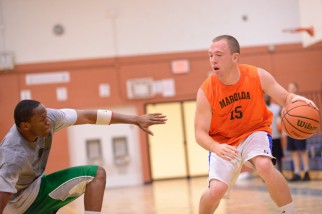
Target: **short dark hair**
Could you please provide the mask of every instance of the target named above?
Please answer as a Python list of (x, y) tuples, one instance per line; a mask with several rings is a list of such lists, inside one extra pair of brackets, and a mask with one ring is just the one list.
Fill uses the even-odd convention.
[(236, 38), (232, 37), (234, 36), (226, 35), (222, 35), (215, 37), (212, 41), (212, 42), (216, 42), (224, 39), (227, 41), (229, 48), (232, 54), (235, 53), (240, 53), (240, 47), (239, 43)]
[(32, 111), (40, 105), (40, 102), (35, 100), (21, 100), (16, 106), (14, 112), (14, 118), (16, 126), (19, 127), (22, 122), (29, 122), (34, 113)]

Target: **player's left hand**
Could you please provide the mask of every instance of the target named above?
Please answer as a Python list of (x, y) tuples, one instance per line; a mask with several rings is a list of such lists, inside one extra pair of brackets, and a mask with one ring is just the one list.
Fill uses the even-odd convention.
[(292, 103), (298, 101), (303, 101), (310, 105), (311, 105), (317, 109), (318, 109), (314, 102), (311, 100), (305, 97), (298, 95), (297, 95), (293, 97), (291, 101)]
[(153, 114), (148, 114), (142, 115), (138, 117), (137, 125), (144, 131), (149, 134), (153, 136), (154, 135), (153, 132), (148, 129), (149, 126), (159, 124), (165, 124), (167, 120), (166, 116), (161, 113), (151, 113)]

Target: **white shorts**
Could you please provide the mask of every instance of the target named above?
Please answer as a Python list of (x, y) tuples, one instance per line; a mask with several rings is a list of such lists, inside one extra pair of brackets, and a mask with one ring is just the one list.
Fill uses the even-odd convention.
[(221, 181), (228, 185), (228, 189), (224, 197), (225, 198), (229, 198), (232, 187), (236, 181), (240, 173), (241, 169), (244, 164), (253, 168), (254, 168), (249, 160), (257, 156), (266, 156), (272, 158), (274, 161), (275, 159), (272, 155), (272, 139), (270, 135), (266, 132), (262, 131), (258, 131), (253, 133), (240, 143), (237, 148), (238, 152), (238, 158), (231, 161), (227, 161), (218, 156), (214, 153), (209, 153), (209, 176), (208, 178), (209, 184), (212, 179), (215, 179)]

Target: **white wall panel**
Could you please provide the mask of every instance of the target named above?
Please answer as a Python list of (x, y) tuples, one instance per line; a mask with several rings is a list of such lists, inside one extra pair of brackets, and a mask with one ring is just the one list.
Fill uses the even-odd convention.
[[(106, 188), (115, 187), (139, 185), (143, 183), (142, 173), (141, 158), (139, 135), (140, 129), (134, 125), (126, 124), (113, 124), (111, 125), (84, 125), (72, 126), (68, 128), (68, 137), (70, 152), (71, 165), (74, 166), (92, 164), (97, 164), (105, 168), (107, 176)], [(119, 137), (124, 137), (127, 139), (128, 147), (128, 163), (120, 166), (115, 164), (114, 158), (115, 153), (113, 153), (113, 138), (117, 138)], [(87, 153), (88, 153), (86, 144), (88, 140), (96, 140), (96, 139), (100, 140), (101, 144), (102, 159), (98, 161), (90, 162), (87, 157)], [(136, 115), (136, 108), (129, 106), (125, 107), (121, 107), (112, 109), (109, 109), (115, 112), (126, 114)]]
[[(241, 1), (235, 0), (220, 1), (216, 0), (181, 0), (175, 1), (167, 0), (81, 0), (1, 0), (2, 22), (6, 29), (0, 34), (0, 48), (15, 52), (17, 63), (23, 63), (68, 60), (78, 59), (145, 54), (165, 53), (183, 51), (203, 50), (207, 48), (211, 39), (215, 36), (221, 34), (231, 34), (237, 37), (242, 46), (251, 46), (271, 44), (279, 44), (301, 42), (300, 34), (292, 34), (282, 33), (282, 29), (296, 27), (300, 24), (298, 0), (245, 0)], [(65, 28), (65, 34), (60, 36), (53, 35), (51, 27), (60, 22)], [(245, 23), (242, 19), (242, 15), (247, 15), (248, 19)]]

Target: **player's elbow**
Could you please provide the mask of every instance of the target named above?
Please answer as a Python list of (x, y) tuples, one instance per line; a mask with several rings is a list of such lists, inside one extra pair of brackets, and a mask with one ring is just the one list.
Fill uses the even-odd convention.
[(195, 138), (196, 142), (200, 145), (202, 144), (204, 136), (203, 138), (203, 136), (208, 133), (205, 133), (203, 130), (197, 129), (195, 131)]

